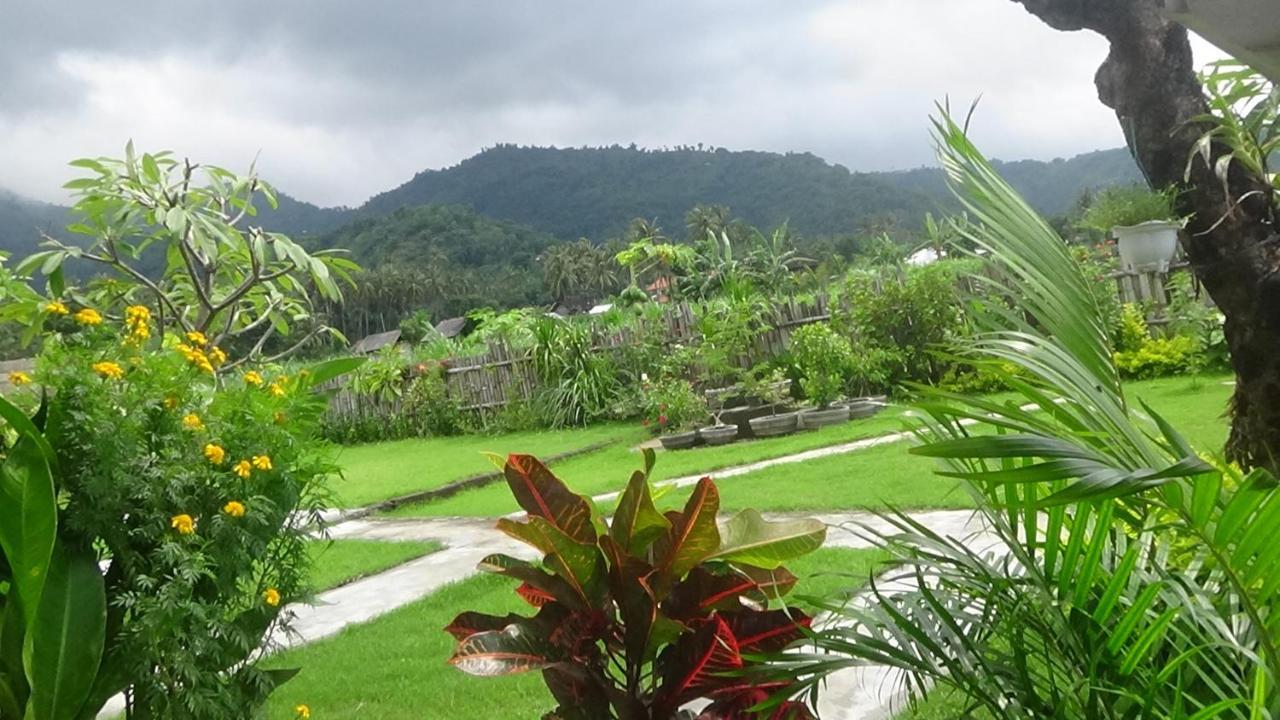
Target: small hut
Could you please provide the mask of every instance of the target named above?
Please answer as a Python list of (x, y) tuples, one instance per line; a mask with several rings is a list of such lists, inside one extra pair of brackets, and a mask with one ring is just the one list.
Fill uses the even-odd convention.
[(394, 345), (400, 340), (401, 332), (399, 329), (389, 331), (370, 335), (362, 339), (353, 346), (352, 351), (357, 354), (368, 355), (376, 352), (385, 347)]

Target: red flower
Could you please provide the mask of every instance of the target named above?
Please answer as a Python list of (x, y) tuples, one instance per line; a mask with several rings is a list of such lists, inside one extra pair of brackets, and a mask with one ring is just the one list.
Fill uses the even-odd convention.
[(667, 417), (664, 415), (660, 415), (658, 419), (658, 423), (665, 425), (667, 422)]

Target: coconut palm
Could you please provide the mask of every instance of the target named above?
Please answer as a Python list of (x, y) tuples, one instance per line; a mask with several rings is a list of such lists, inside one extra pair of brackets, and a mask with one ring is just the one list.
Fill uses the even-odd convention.
[(991, 549), (938, 534), (900, 514), (885, 515), (899, 533), (871, 533), (899, 559), (892, 585), (877, 581), (866, 596), (848, 605), (831, 603), (839, 621), (816, 634), (814, 647), (789, 652), (778, 672), (806, 676), (816, 693), (821, 679), (841, 668), (873, 662), (900, 669), (912, 697), (945, 687), (985, 716), (1004, 718), (1277, 718), (1280, 674), (1280, 619), (1272, 612), (1280, 585), (1280, 502), (1271, 475), (1206, 461), (1176, 430), (1122, 389), (1092, 286), (1072, 261), (1064, 243), (1001, 178), (945, 110), (934, 126), (941, 161), (953, 189), (973, 220), (961, 231), (980, 253), (988, 253), (1002, 275), (1000, 282), (977, 277), (1009, 303), (974, 313), (979, 332), (959, 354), (1001, 376), (1018, 397), (1002, 402), (921, 388), (918, 454), (941, 459), (944, 475), (962, 479), (975, 496), (983, 520), (999, 542)]

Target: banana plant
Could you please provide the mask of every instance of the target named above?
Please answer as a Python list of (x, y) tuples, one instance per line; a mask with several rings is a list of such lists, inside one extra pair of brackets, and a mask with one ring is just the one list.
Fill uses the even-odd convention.
[(0, 397), (0, 415), (18, 437), (0, 465), (0, 717), (30, 720), (76, 720), (93, 718), (118, 687), (111, 687), (110, 674), (101, 672), (107, 621), (107, 606), (103, 580), (93, 549), (66, 547), (57, 537), (56, 459), (40, 428), (18, 408)]
[[(745, 675), (760, 653), (775, 651), (805, 636), (811, 617), (778, 601), (797, 581), (781, 564), (822, 546), (826, 526), (811, 518), (772, 523), (751, 509), (718, 523), (719, 495), (711, 478), (701, 479), (681, 511), (659, 512), (648, 485), (655, 454), (645, 451), (645, 470), (634, 472), (609, 521), (585, 497), (574, 494), (540, 462), (531, 456), (513, 455), (505, 462), (504, 475), (526, 518), (499, 520), (499, 529), (543, 553), (542, 561), (534, 564), (501, 554), (484, 558), (479, 568), (518, 580), (517, 594), (538, 611), (531, 618), (515, 614), (499, 617), (464, 611), (445, 629), (459, 641), (450, 663), (472, 675), (495, 676), (539, 670), (558, 705), (546, 718), (558, 720), (663, 720), (696, 716), (683, 707), (698, 698), (711, 700), (696, 717), (701, 720), (755, 717), (753, 708), (790, 684), (784, 680), (763, 686)], [(802, 703), (788, 702), (772, 708), (767, 717), (794, 720), (813, 717)]]
[(900, 563), (857, 604), (833, 604), (834, 623), (816, 633), (815, 646), (780, 657), (771, 669), (818, 692), (823, 678), (843, 668), (871, 663), (899, 669), (909, 699), (946, 691), (972, 712), (996, 718), (1273, 718), (1280, 715), (1280, 615), (1280, 498), (1275, 479), (1264, 470), (1244, 471), (1199, 452), (1153, 410), (1125, 395), (1093, 288), (1054, 231), (1007, 184), (967, 137), (966, 129), (943, 108), (934, 130), (942, 166), (956, 195), (974, 221), (961, 231), (996, 270), (976, 279), (1005, 301), (974, 308), (977, 332), (956, 354), (1001, 376), (1017, 397), (999, 401), (920, 388), (917, 454), (940, 459), (942, 475), (960, 479), (971, 489), (995, 544), (942, 536), (901, 514), (885, 515), (894, 530), (877, 535)]

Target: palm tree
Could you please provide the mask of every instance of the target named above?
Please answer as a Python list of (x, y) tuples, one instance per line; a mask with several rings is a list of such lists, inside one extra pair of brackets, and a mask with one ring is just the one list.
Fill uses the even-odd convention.
[(964, 480), (1002, 551), (983, 551), (954, 538), (943, 537), (900, 513), (884, 516), (902, 534), (871, 533), (898, 558), (893, 591), (880, 582), (858, 603), (831, 606), (841, 621), (815, 634), (815, 649), (789, 652), (779, 672), (805, 675), (814, 685), (837, 669), (869, 663), (899, 668), (913, 697), (942, 686), (959, 695), (973, 709), (996, 718), (1265, 718), (1280, 713), (1280, 620), (1273, 610), (1280, 587), (1280, 498), (1270, 474), (1207, 461), (1155, 412), (1125, 396), (1093, 289), (1058, 236), (1000, 177), (945, 110), (934, 126), (941, 161), (956, 194), (975, 221), (962, 232), (1000, 271), (1001, 281), (974, 278), (1007, 302), (976, 314), (977, 333), (960, 352), (964, 360), (998, 374), (1018, 397), (1004, 402), (921, 388), (918, 454), (941, 459), (945, 475)]

